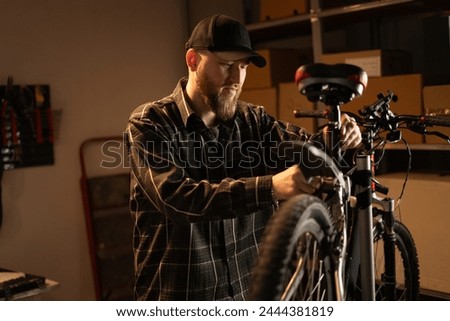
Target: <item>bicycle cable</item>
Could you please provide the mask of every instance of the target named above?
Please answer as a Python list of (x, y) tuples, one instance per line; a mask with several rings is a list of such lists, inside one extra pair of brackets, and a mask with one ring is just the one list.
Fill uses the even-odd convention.
[(402, 137), (401, 139), (404, 143), (406, 147), (408, 154), (408, 165), (404, 182), (403, 183), (401, 192), (398, 198), (397, 199), (396, 206), (395, 204), (394, 210), (396, 210), (400, 205), (404, 192), (406, 188), (407, 181), (409, 180), (409, 175), (411, 170), (412, 164), (412, 155), (410, 147), (407, 141)]

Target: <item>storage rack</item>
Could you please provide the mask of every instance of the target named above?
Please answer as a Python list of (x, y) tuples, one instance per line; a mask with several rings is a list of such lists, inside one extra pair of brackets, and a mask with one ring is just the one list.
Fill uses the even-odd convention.
[(393, 16), (412, 14), (423, 14), (436, 12), (440, 12), (450, 9), (450, 1), (440, 0), (429, 0), (425, 1), (409, 0), (388, 0), (368, 1), (356, 4), (322, 9), (322, 0), (310, 0), (310, 12), (281, 19), (254, 23), (247, 25), (253, 41), (257, 43), (264, 40), (270, 40), (282, 37), (296, 36), (308, 34), (312, 34), (312, 45), (315, 62), (320, 62), (320, 58), (323, 52), (323, 34), (324, 24), (326, 23), (332, 26), (340, 25), (344, 25), (349, 21), (359, 21), (378, 14)]

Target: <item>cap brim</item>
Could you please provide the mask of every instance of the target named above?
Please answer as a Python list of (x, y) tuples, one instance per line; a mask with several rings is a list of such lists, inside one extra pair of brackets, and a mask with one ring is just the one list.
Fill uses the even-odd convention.
[(257, 53), (258, 52), (250, 51), (213, 51), (211, 52), (223, 60), (234, 61), (235, 61), (243, 59), (249, 59), (251, 63), (260, 68), (266, 66), (266, 59), (262, 56)]

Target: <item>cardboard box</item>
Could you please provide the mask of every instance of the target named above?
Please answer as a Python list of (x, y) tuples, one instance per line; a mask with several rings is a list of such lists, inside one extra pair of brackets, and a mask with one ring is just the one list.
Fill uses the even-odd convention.
[(306, 96), (300, 94), (296, 85), (293, 81), (288, 83), (280, 83), (278, 86), (279, 95), (278, 106), (278, 119), (284, 121), (292, 123), (302, 127), (312, 133), (316, 131), (315, 120), (311, 118), (294, 118), (294, 110), (313, 110), (313, 103), (307, 100)]
[(269, 88), (254, 89), (244, 90), (242, 91), (239, 99), (253, 104), (260, 105), (265, 107), (267, 113), (276, 118), (278, 117), (277, 98), (277, 89), (274, 87), (267, 87)]
[(347, 52), (328, 54), (323, 54), (321, 57), (321, 62), (328, 64), (346, 63), (356, 65), (366, 71), (369, 77), (375, 77), (391, 75), (407, 74), (412, 72), (412, 57), (409, 52), (398, 50), (382, 50), (376, 49), (374, 50)]
[(279, 19), (301, 14), (309, 13), (309, 0), (285, 0), (281, 1), (277, 0), (260, 0), (260, 20), (263, 21)]
[[(450, 117), (450, 83), (449, 85), (431, 86), (426, 86), (423, 88), (424, 110), (425, 113), (430, 115), (445, 116)], [(425, 138), (425, 142), (428, 144), (447, 144), (444, 140), (436, 136), (426, 135)], [(450, 137), (450, 128), (446, 127), (435, 127), (433, 128), (429, 128), (430, 131), (437, 130)]]
[(275, 87), (280, 83), (294, 81), (295, 73), (297, 69), (300, 65), (304, 64), (306, 59), (308, 59), (306, 55), (301, 53), (299, 50), (289, 49), (262, 49), (257, 52), (266, 58), (267, 64), (264, 68), (259, 68), (251, 64), (248, 66), (246, 80), (244, 84), (244, 89), (251, 89), (260, 88)]
[[(423, 97), (422, 92), (422, 75), (418, 74), (412, 74), (408, 75), (404, 75), (380, 77), (369, 77), (368, 84), (366, 89), (363, 95), (342, 106), (342, 111), (350, 111), (357, 114), (359, 109), (375, 102), (379, 93), (386, 94), (390, 90), (396, 95), (398, 96), (398, 101), (390, 104), (391, 110), (396, 114), (402, 114), (419, 115), (423, 113), (422, 101)], [(409, 144), (419, 144), (424, 142), (423, 136), (406, 129), (402, 130), (402, 135)]]

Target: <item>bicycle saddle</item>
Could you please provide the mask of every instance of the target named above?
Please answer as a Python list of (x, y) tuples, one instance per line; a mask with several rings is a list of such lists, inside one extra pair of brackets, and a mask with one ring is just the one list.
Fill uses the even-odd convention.
[(314, 102), (320, 101), (327, 105), (339, 105), (344, 104), (361, 95), (366, 87), (368, 79), (367, 73), (362, 69), (354, 65), (346, 64), (332, 64), (315, 63), (301, 66), (296, 72), (295, 77), (295, 82), (301, 94), (307, 96), (308, 100)]

